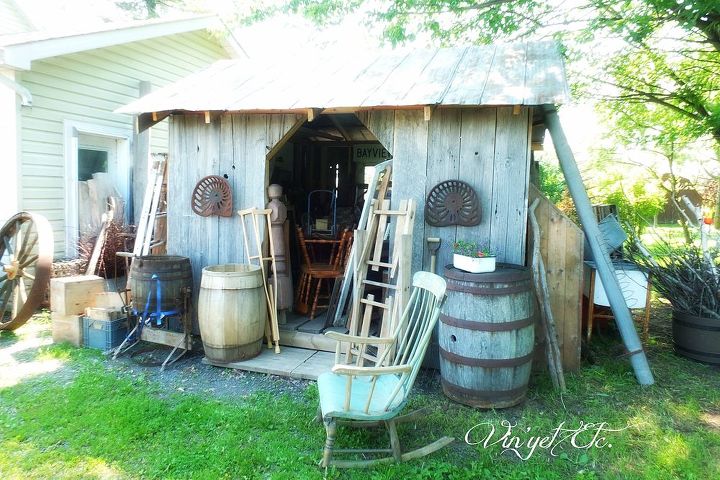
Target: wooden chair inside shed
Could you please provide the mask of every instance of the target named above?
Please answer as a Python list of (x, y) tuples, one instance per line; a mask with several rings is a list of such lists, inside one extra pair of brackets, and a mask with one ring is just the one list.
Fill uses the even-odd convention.
[[(401, 449), (396, 424), (414, 420), (422, 416), (424, 412), (420, 410), (399, 416), (406, 402), (419, 370), (445, 297), (446, 282), (440, 276), (427, 272), (417, 272), (413, 278), (413, 290), (408, 304), (389, 337), (361, 337), (327, 331), (326, 336), (338, 341), (336, 352), (336, 364), (331, 371), (321, 374), (318, 379), (320, 403), (318, 415), (323, 420), (327, 435), (321, 466), (360, 467), (403, 461), (421, 457), (436, 451), (452, 442), (453, 438), (443, 437), (421, 448), (405, 453)], [(337, 423), (361, 427), (386, 426), (390, 437), (390, 449), (334, 449)], [(382, 458), (357, 460), (337, 460), (333, 458), (334, 453), (347, 454), (391, 454)], [(346, 352), (345, 363), (340, 363), (342, 351)], [(374, 365), (366, 366), (365, 361), (371, 361)]]
[[(347, 228), (342, 232), (338, 240), (312, 239), (306, 239), (301, 227), (297, 227), (297, 237), (303, 259), (303, 264), (301, 268), (300, 277), (296, 298), (296, 311), (302, 314), (310, 313), (310, 319), (314, 318), (317, 309), (328, 305), (317, 305), (323, 283), (343, 276), (347, 263), (352, 244), (353, 232)], [(309, 246), (326, 245), (331, 247), (329, 262), (316, 262)], [(310, 296), (313, 291), (314, 282), (314, 293), (310, 309)]]

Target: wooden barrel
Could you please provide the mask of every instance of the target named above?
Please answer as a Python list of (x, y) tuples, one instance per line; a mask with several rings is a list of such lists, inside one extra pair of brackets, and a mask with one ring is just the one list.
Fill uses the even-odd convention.
[[(166, 312), (174, 310), (182, 311), (183, 307), (182, 297), (182, 289), (186, 287), (192, 288), (192, 270), (189, 258), (180, 256), (164, 255), (148, 255), (133, 259), (130, 271), (128, 283), (132, 293), (132, 306), (136, 311), (141, 313), (145, 311), (152, 312), (157, 311), (157, 283), (159, 279), (161, 286), (161, 295), (160, 310)], [(150, 300), (148, 305), (148, 296)]]
[(201, 286), (198, 303), (198, 317), (201, 335), (206, 356), (211, 361), (225, 363), (247, 359), (259, 355), (267, 319), (267, 308), (260, 266), (237, 264), (226, 264), (205, 267), (202, 272)]
[(673, 340), (675, 353), (707, 364), (720, 365), (720, 324), (716, 319), (700, 317), (684, 312), (673, 310), (672, 321)]
[(443, 390), (448, 397), (458, 402), (475, 407), (486, 408), (503, 408), (515, 405), (525, 400), (534, 351), (534, 327), (537, 308), (532, 286), (531, 270), (520, 266), (499, 264), (493, 273), (469, 274), (448, 265), (444, 271), (447, 282), (447, 298), (440, 317), (439, 332), (440, 365)]

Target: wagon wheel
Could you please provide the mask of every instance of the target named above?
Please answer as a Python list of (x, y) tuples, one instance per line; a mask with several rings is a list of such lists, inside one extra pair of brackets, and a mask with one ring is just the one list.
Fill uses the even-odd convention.
[(43, 301), (48, 285), (53, 252), (53, 236), (50, 224), (43, 216), (26, 212), (20, 212), (9, 219), (0, 231), (0, 330), (13, 330), (24, 324), (34, 313)]

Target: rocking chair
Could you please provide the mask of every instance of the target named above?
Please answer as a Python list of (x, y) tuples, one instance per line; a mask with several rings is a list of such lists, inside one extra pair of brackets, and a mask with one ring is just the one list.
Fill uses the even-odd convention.
[[(396, 424), (414, 420), (423, 415), (421, 409), (398, 417), (405, 404), (419, 370), (445, 296), (446, 283), (440, 276), (427, 272), (417, 272), (413, 278), (413, 289), (409, 302), (390, 337), (361, 337), (327, 331), (326, 336), (338, 341), (334, 366), (332, 371), (321, 374), (318, 379), (320, 404), (318, 414), (325, 426), (327, 435), (321, 466), (326, 467), (333, 465), (341, 468), (370, 466), (387, 463), (399, 462), (421, 457), (436, 451), (452, 442), (454, 438), (444, 437), (424, 447), (402, 454)], [(391, 449), (334, 449), (337, 423), (361, 427), (385, 426), (389, 432)], [(383, 458), (356, 460), (333, 460), (333, 453), (358, 454), (392, 454)], [(343, 344), (346, 348), (345, 364), (340, 363)], [(374, 366), (364, 366), (365, 361), (372, 361)]]

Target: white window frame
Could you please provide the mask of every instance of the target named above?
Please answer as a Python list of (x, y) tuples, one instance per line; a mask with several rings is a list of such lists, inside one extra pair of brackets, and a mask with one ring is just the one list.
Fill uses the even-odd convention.
[[(93, 124), (71, 120), (64, 120), (64, 152), (65, 174), (65, 255), (70, 258), (75, 258), (78, 252), (77, 247), (79, 226), (78, 217), (78, 188), (77, 184), (79, 135), (91, 135), (111, 138), (117, 141), (117, 160), (118, 172), (123, 172), (117, 180), (120, 191), (127, 205), (131, 205), (130, 198), (131, 152), (133, 135), (132, 130)], [(125, 208), (126, 218), (129, 210)]]

